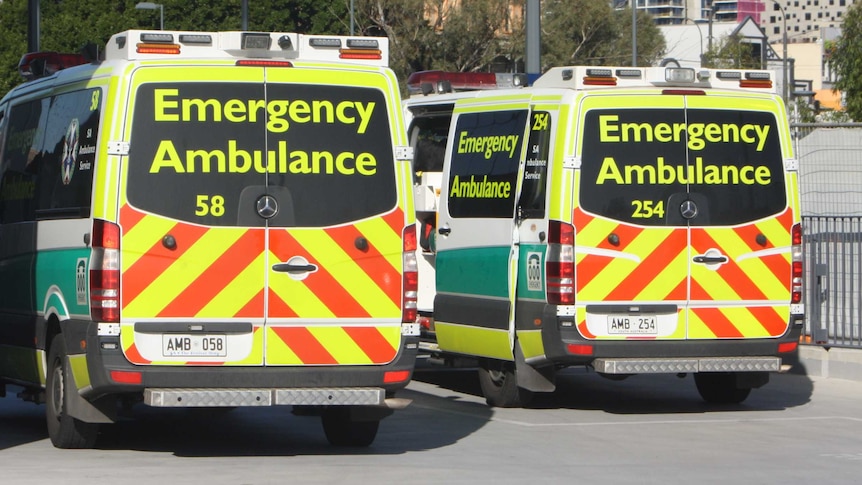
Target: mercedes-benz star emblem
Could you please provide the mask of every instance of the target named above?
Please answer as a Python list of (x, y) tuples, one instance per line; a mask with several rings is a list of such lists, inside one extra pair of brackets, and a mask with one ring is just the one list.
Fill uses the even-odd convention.
[(264, 195), (259, 198), (256, 203), (256, 208), (259, 215), (264, 218), (267, 219), (274, 217), (278, 211), (278, 206), (277, 202), (275, 198), (269, 195)]
[(698, 212), (697, 205), (693, 201), (689, 199), (684, 201), (680, 206), (680, 212), (683, 218), (687, 219), (691, 219), (697, 216)]

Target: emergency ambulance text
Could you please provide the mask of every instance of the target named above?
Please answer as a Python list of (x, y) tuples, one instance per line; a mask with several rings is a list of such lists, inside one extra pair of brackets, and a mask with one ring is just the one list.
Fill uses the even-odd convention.
[(469, 181), (460, 179), (456, 174), (451, 183), (451, 188), (449, 194), (449, 198), (488, 198), (507, 199), (512, 195), (511, 182), (507, 181), (496, 182), (487, 180), (489, 176), (485, 175), (482, 180), (477, 181), (474, 176), (470, 176)]
[(154, 96), (155, 122), (211, 122), (256, 123), (260, 119), (265, 119), (267, 130), (273, 133), (283, 133), (288, 131), (291, 123), (323, 123), (334, 124), (336, 121), (345, 125), (357, 125), (357, 134), (364, 134), (372, 117), (376, 103), (344, 100), (336, 103), (328, 100), (294, 100), (232, 99), (226, 100), (190, 98), (180, 97), (178, 89), (155, 89)]
[(315, 151), (309, 152), (298, 150), (288, 151), (287, 141), (278, 141), (276, 150), (267, 150), (265, 156), (262, 150), (244, 150), (238, 148), (236, 140), (227, 140), (227, 150), (186, 150), (182, 157), (170, 140), (162, 140), (157, 150), (149, 172), (158, 173), (164, 169), (180, 173), (246, 173), (252, 170), (258, 173), (307, 174), (330, 174), (371, 176), (377, 174), (377, 161), (373, 154), (366, 153)]
[(743, 165), (745, 166), (704, 164), (702, 157), (696, 157), (693, 165), (679, 165), (665, 164), (664, 157), (658, 157), (655, 165), (644, 165), (624, 164), (622, 171), (613, 157), (605, 157), (596, 179), (596, 184), (600, 185), (610, 181), (620, 185), (645, 184), (653, 185), (657, 184), (730, 185), (769, 185), (771, 181), (771, 172), (767, 166)]
[(507, 152), (510, 158), (514, 158), (514, 152), (517, 147), (520, 136), (516, 135), (485, 136), (471, 137), (467, 131), (462, 131), (459, 136), (457, 153), (461, 154), (470, 153), (484, 153), (485, 159), (490, 159), (495, 153), (502, 152)]
[(721, 123), (635, 123), (619, 122), (619, 115), (599, 115), (599, 121), (600, 141), (604, 143), (653, 142), (666, 143), (687, 141), (688, 149), (696, 151), (704, 149), (707, 143), (738, 143), (755, 144), (758, 152), (763, 151), (770, 129), (769, 125)]

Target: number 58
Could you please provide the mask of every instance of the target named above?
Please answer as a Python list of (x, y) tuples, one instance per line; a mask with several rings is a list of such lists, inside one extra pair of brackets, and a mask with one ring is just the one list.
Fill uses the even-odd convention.
[(216, 195), (198, 194), (196, 197), (196, 206), (195, 215), (203, 217), (204, 216), (211, 215), (217, 217), (223, 216), (225, 212), (224, 202), (224, 197), (220, 195)]

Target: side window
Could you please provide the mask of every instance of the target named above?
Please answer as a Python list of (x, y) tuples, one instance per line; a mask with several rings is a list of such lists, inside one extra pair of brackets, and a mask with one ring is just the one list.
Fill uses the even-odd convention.
[(447, 193), (449, 212), (452, 217), (470, 217), (509, 218), (513, 216), (519, 163), (528, 114), (527, 109), (464, 114), (459, 116), (454, 134), (455, 139), (450, 142), (451, 159)]
[(414, 172), (442, 172), (446, 145), (451, 117), (451, 112), (432, 116), (417, 117), (410, 127), (411, 144), (414, 148)]
[(13, 105), (9, 112), (2, 162), (2, 177), (0, 177), (0, 223), (12, 223), (35, 220), (36, 177), (42, 143), (42, 127), (47, 119), (50, 99), (44, 98)]
[(55, 218), (88, 217), (89, 213), (99, 116), (101, 90), (89, 89), (30, 101), (13, 106), (9, 112), (2, 158), (2, 176), (0, 180), (0, 223), (10, 223)]
[(545, 206), (548, 162), (550, 149), (551, 129), (551, 117), (549, 112), (536, 111), (531, 114), (531, 122), (526, 156), (524, 178), (522, 184), (522, 190), (519, 204), (520, 218), (540, 218), (544, 216)]
[(90, 205), (100, 114), (101, 91), (97, 88), (58, 95), (52, 99), (49, 118), (45, 129), (44, 140), (38, 171), (38, 178), (36, 198), (36, 218), (41, 219), (76, 217), (88, 217)]

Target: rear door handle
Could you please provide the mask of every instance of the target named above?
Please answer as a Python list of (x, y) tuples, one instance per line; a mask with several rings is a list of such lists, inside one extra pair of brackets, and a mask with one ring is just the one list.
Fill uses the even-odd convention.
[(442, 227), (438, 229), (438, 233), (442, 235), (449, 235), (451, 232), (451, 228), (449, 227)]
[(698, 255), (693, 258), (694, 263), (709, 264), (714, 264), (725, 263), (729, 260), (726, 256), (708, 256)]
[(303, 265), (299, 264), (281, 263), (273, 265), (272, 269), (277, 272), (298, 273), (313, 272), (318, 269), (316, 265), (312, 264), (307, 264)]

